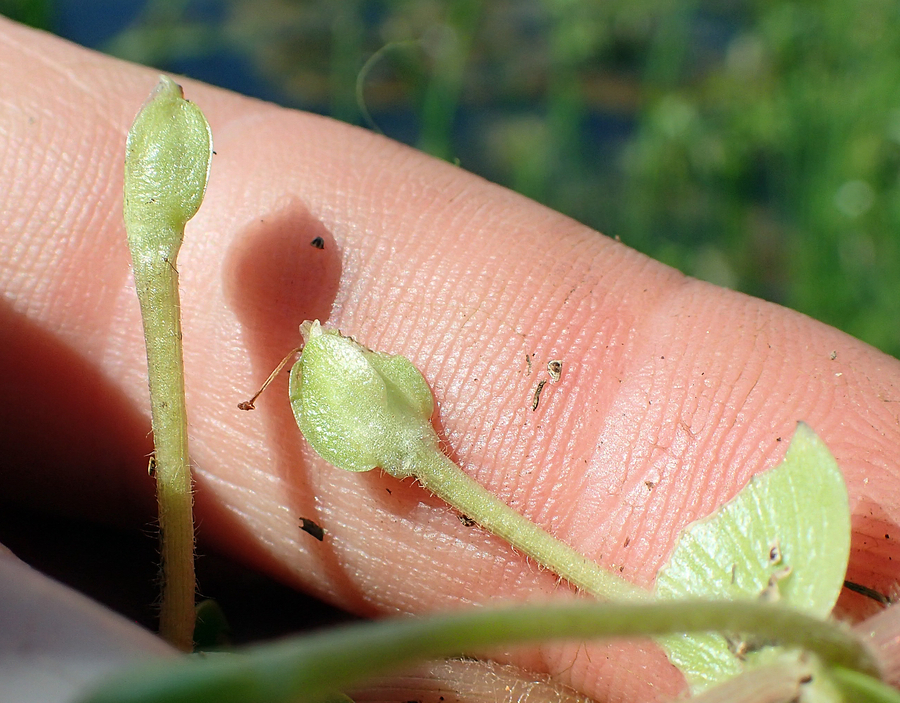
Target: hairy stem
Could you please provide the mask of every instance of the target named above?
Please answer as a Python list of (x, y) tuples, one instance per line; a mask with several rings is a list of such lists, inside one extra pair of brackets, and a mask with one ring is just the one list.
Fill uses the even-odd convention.
[(275, 703), (297, 700), (317, 700), (378, 674), (397, 670), (415, 661), (466, 654), (496, 646), (559, 639), (581, 640), (602, 637), (643, 636), (712, 630), (744, 632), (805, 649), (817, 655), (826, 666), (838, 666), (869, 675), (877, 670), (867, 649), (849, 631), (793, 610), (754, 602), (685, 602), (651, 603), (652, 604), (592, 603), (559, 606), (549, 605), (481, 610), (425, 619), (402, 619), (337, 628), (317, 635), (256, 647), (242, 655), (225, 656), (200, 663), (150, 667), (119, 678), (84, 703), (245, 703), (252, 701)]
[(835, 666), (829, 672), (831, 678), (847, 701), (852, 701), (856, 703), (900, 703), (900, 691), (884, 682), (860, 672), (840, 666)]
[(511, 508), (480, 485), (441, 452), (437, 446), (431, 445), (419, 450), (413, 464), (413, 474), (423, 486), (467, 517), (473, 519), (483, 528), (503, 539), (511, 545), (580, 589), (604, 600), (632, 600), (649, 599), (650, 593), (609, 572)]
[(184, 386), (177, 272), (166, 260), (159, 263), (135, 264), (135, 280), (141, 306), (148, 362), (153, 434), (155, 450), (159, 530), (163, 579), (160, 618), (160, 633), (167, 641), (188, 652), (192, 647), (195, 591), (194, 558), (194, 535), (192, 511), (192, 484), (190, 468)]

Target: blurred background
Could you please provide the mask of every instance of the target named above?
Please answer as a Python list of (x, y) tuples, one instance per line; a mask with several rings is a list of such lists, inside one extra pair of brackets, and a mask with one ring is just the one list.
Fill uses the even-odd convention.
[(900, 347), (900, 0), (249, 0), (0, 0), (0, 13), (112, 55), (189, 76), (244, 93), (373, 128), (540, 201), (689, 274), (794, 308), (842, 329), (898, 357)]

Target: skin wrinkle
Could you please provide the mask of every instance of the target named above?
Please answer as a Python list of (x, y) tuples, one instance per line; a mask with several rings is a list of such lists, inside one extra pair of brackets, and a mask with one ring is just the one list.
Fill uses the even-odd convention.
[[(584, 487), (586, 462), (578, 460), (581, 448), (585, 443), (583, 439), (591, 433), (591, 419), (583, 410), (583, 394), (579, 392), (582, 386), (582, 378), (578, 368), (570, 368), (567, 377), (558, 384), (562, 387), (552, 392), (564, 394), (565, 402), (560, 414), (564, 421), (553, 427), (551, 438), (540, 444), (548, 448), (539, 455), (538, 469), (532, 477), (531, 495), (539, 495), (538, 486), (545, 485), (553, 487), (553, 493), (559, 495), (570, 491), (576, 483)], [(556, 533), (571, 534), (570, 526), (577, 520), (579, 514), (577, 501), (550, 501), (540, 506), (536, 518), (540, 523), (553, 526)], [(552, 471), (553, 466), (564, 467), (559, 471)], [(574, 349), (576, 358), (580, 350)], [(573, 495), (578, 495), (579, 491), (574, 491)]]
[[(631, 471), (627, 473), (622, 485), (622, 497), (611, 521), (615, 528), (624, 527), (630, 529), (634, 507), (634, 497), (641, 488), (646, 470), (644, 472), (636, 474), (629, 480), (627, 476), (631, 475)], [(653, 445), (663, 448), (663, 454), (655, 454), (659, 457), (671, 456), (674, 458), (685, 454), (683, 449), (672, 452), (673, 437), (658, 437), (653, 440)], [(652, 413), (645, 418), (655, 418), (650, 422), (650, 426), (659, 426), (670, 429), (668, 435), (676, 434), (680, 431), (679, 422), (672, 423), (660, 420), (658, 412), (651, 404), (647, 409)], [(657, 398), (656, 407), (678, 411), (683, 407), (683, 399), (671, 397)], [(669, 357), (679, 359), (681, 355), (670, 348), (668, 351)], [(655, 380), (660, 378), (658, 370), (648, 375)], [(670, 386), (665, 381), (659, 384), (664, 389), (668, 387), (677, 387), (677, 384)], [(659, 364), (654, 356), (651, 365), (659, 369)], [(651, 387), (647, 392), (647, 397), (651, 397), (655, 394)], [(678, 376), (677, 369), (680, 364), (680, 360), (676, 363), (674, 376)], [(667, 472), (664, 464), (660, 466), (662, 475)], [(671, 511), (671, 505), (667, 505), (667, 512)], [(672, 368), (672, 362), (668, 361), (667, 366)], [(653, 462), (659, 464), (659, 458)], [(685, 385), (681, 391), (687, 390)], [(664, 462), (669, 463), (670, 459)]]
[[(490, 561), (495, 561), (503, 553), (502, 546), (497, 544), (490, 536), (478, 533), (474, 534), (474, 542), (458, 539), (463, 533), (463, 527), (456, 518), (454, 513), (441, 503), (429, 496), (422, 495), (416, 509), (403, 518), (404, 528), (411, 531), (414, 537), (430, 544), (436, 553), (448, 554), (448, 560), (421, 561), (411, 554), (411, 570), (419, 575), (434, 574), (440, 583), (462, 583), (464, 579), (451, 565), (459, 559), (467, 560), (474, 549)], [(476, 566), (480, 562), (475, 560), (476, 572), (471, 580), (473, 586), (482, 580), (481, 569)], [(371, 538), (363, 544), (374, 544)], [(449, 600), (447, 606), (456, 601)]]
[[(49, 281), (43, 282), (38, 278), (28, 276), (20, 271), (12, 262), (24, 262), (28, 265), (42, 266), (51, 243), (36, 237), (6, 239), (0, 269), (6, 272), (4, 284), (10, 289), (19, 291), (20, 295), (13, 302), (15, 307), (25, 313), (25, 306), (33, 310), (37, 300), (43, 299), (44, 295), (37, 295), (41, 285), (49, 285)], [(4, 173), (9, 173), (9, 177), (2, 180), (4, 190), (13, 201), (23, 205), (4, 216), (4, 231), (14, 231), (27, 232), (29, 225), (40, 220), (34, 213), (39, 201), (30, 196), (32, 189), (40, 188), (36, 184), (41, 182), (37, 177), (37, 173), (21, 173), (15, 165), (10, 173), (4, 169)], [(21, 158), (22, 149), (18, 148), (19, 138), (12, 138), (6, 142), (13, 144), (12, 164), (16, 165), (22, 162), (29, 163), (28, 159)], [(23, 206), (29, 210), (22, 213)]]
[[(543, 336), (547, 337), (556, 338), (554, 334), (548, 330), (548, 332)], [(564, 419), (569, 414), (568, 409), (564, 409), (564, 410), (561, 414)], [(577, 349), (573, 349), (574, 355), (577, 358), (579, 350)], [(558, 316), (550, 312), (551, 320)], [(565, 422), (565, 420), (562, 421)]]
[[(802, 418), (813, 427), (818, 428), (822, 426), (822, 421), (828, 414), (830, 409), (834, 407), (833, 403), (827, 402), (823, 396), (826, 390), (823, 385), (820, 378), (816, 378), (815, 374), (810, 374), (804, 378), (798, 379), (789, 398), (792, 402), (787, 405), (797, 418)], [(808, 356), (805, 352), (803, 356)]]
[(577, 355), (578, 357), (577, 352), (575, 356), (577, 357)]
[[(665, 441), (666, 445), (663, 455), (668, 457), (667, 463), (672, 466), (673, 471), (679, 471), (681, 467), (698, 461), (703, 464), (708, 464), (699, 452), (698, 437), (685, 429), (685, 423), (683, 414), (685, 398), (690, 392), (687, 383), (683, 389), (684, 395), (674, 400), (668, 399), (670, 403), (667, 407), (672, 410), (673, 417), (662, 420), (663, 426), (672, 423), (671, 428)], [(708, 509), (707, 504), (703, 503), (695, 508), (696, 513), (702, 513)], [(711, 488), (707, 486), (699, 487), (693, 492), (702, 495), (702, 491), (707, 491)], [(722, 480), (722, 472), (713, 473), (714, 479)], [(724, 465), (724, 461), (718, 461), (719, 465)], [(709, 428), (714, 432), (715, 428)]]
[[(746, 353), (741, 357), (735, 358), (732, 353), (729, 367), (738, 372), (733, 381), (727, 382), (720, 386), (728, 389), (727, 397), (720, 400), (717, 393), (717, 400), (721, 405), (723, 411), (729, 407), (741, 407), (745, 404), (746, 394), (740, 390), (742, 376), (746, 375), (747, 366), (749, 362)], [(670, 397), (662, 404), (675, 411), (677, 416), (663, 422), (663, 427), (668, 426), (671, 434), (683, 429), (686, 424), (683, 413), (684, 407), (684, 397), (675, 399)], [(691, 379), (691, 381), (680, 384), (685, 395), (690, 394), (690, 388), (695, 387), (696, 375), (691, 373), (680, 373), (676, 371), (672, 374), (673, 378), (678, 377)], [(728, 423), (728, 415), (721, 415), (716, 429), (733, 425), (733, 421)], [(727, 457), (720, 456), (716, 458), (716, 463), (727, 466), (731, 464)], [(664, 381), (660, 384), (664, 387), (673, 387), (678, 384)], [(668, 353), (665, 362), (669, 364), (669, 360), (673, 355)], [(700, 383), (700, 395), (704, 392), (702, 383)], [(685, 452), (678, 452), (678, 456), (685, 457)], [(704, 505), (702, 509), (706, 511), (711, 507)], [(737, 396), (740, 400), (735, 402)]]
[[(447, 231), (457, 230), (470, 232), (470, 236), (450, 244), (451, 252), (454, 247), (464, 251), (483, 242), (490, 242), (491, 246), (484, 247), (484, 251), (491, 255), (503, 249), (495, 245), (492, 218), (499, 218), (502, 213), (497, 213), (489, 204), (478, 199), (470, 200), (467, 196), (474, 192), (472, 183), (460, 183), (455, 192), (436, 194), (433, 208), (422, 213), (419, 221), (427, 225), (427, 220), (445, 223)], [(465, 257), (458, 257), (461, 263), (465, 262)]]

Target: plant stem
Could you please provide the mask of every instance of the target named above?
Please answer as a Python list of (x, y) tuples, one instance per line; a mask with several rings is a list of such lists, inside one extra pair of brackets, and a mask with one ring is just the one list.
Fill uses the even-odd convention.
[(192, 493), (185, 400), (180, 306), (176, 260), (183, 238), (185, 223), (197, 212), (205, 191), (211, 156), (211, 138), (208, 124), (198, 108), (184, 100), (180, 86), (164, 76), (130, 128), (126, 149), (124, 215), (144, 329), (147, 357), (156, 468), (162, 565), (162, 593), (160, 628), (162, 636), (176, 647), (190, 652), (193, 643), (195, 586)]
[(469, 476), (433, 444), (423, 443), (412, 464), (415, 477), (426, 488), (466, 516), (474, 520), (483, 528), (503, 539), (511, 545), (580, 589), (604, 600), (638, 600), (651, 598), (648, 592), (609, 572), (508, 506)]
[(534, 606), (479, 610), (425, 619), (400, 619), (337, 628), (316, 635), (256, 647), (241, 655), (219, 657), (202, 662), (159, 665), (124, 675), (91, 697), (84, 703), (246, 703), (253, 702), (278, 703), (297, 700), (319, 700), (337, 690), (345, 689), (375, 675), (396, 671), (416, 661), (466, 654), (492, 647), (555, 639), (583, 640), (601, 637), (644, 636), (714, 630), (744, 632), (806, 649), (819, 657), (826, 666), (839, 666), (869, 675), (877, 672), (870, 651), (847, 630), (791, 609), (749, 601), (720, 602), (684, 601), (652, 604), (594, 603)]
[(827, 672), (847, 701), (852, 701), (856, 703), (900, 703), (900, 693), (896, 689), (884, 682), (856, 671), (839, 666), (834, 666)]
[(166, 260), (134, 263), (135, 280), (141, 307), (148, 361), (152, 422), (155, 452), (163, 585), (160, 618), (160, 631), (165, 640), (188, 652), (192, 647), (195, 587), (194, 564), (194, 538), (192, 508), (192, 485), (190, 468), (185, 400), (177, 271)]

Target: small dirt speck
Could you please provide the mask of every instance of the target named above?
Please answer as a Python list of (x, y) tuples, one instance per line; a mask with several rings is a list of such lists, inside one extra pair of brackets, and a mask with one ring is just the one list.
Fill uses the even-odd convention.
[(324, 529), (314, 521), (308, 518), (300, 517), (300, 526), (301, 530), (309, 534), (320, 542), (323, 541), (325, 533)]

